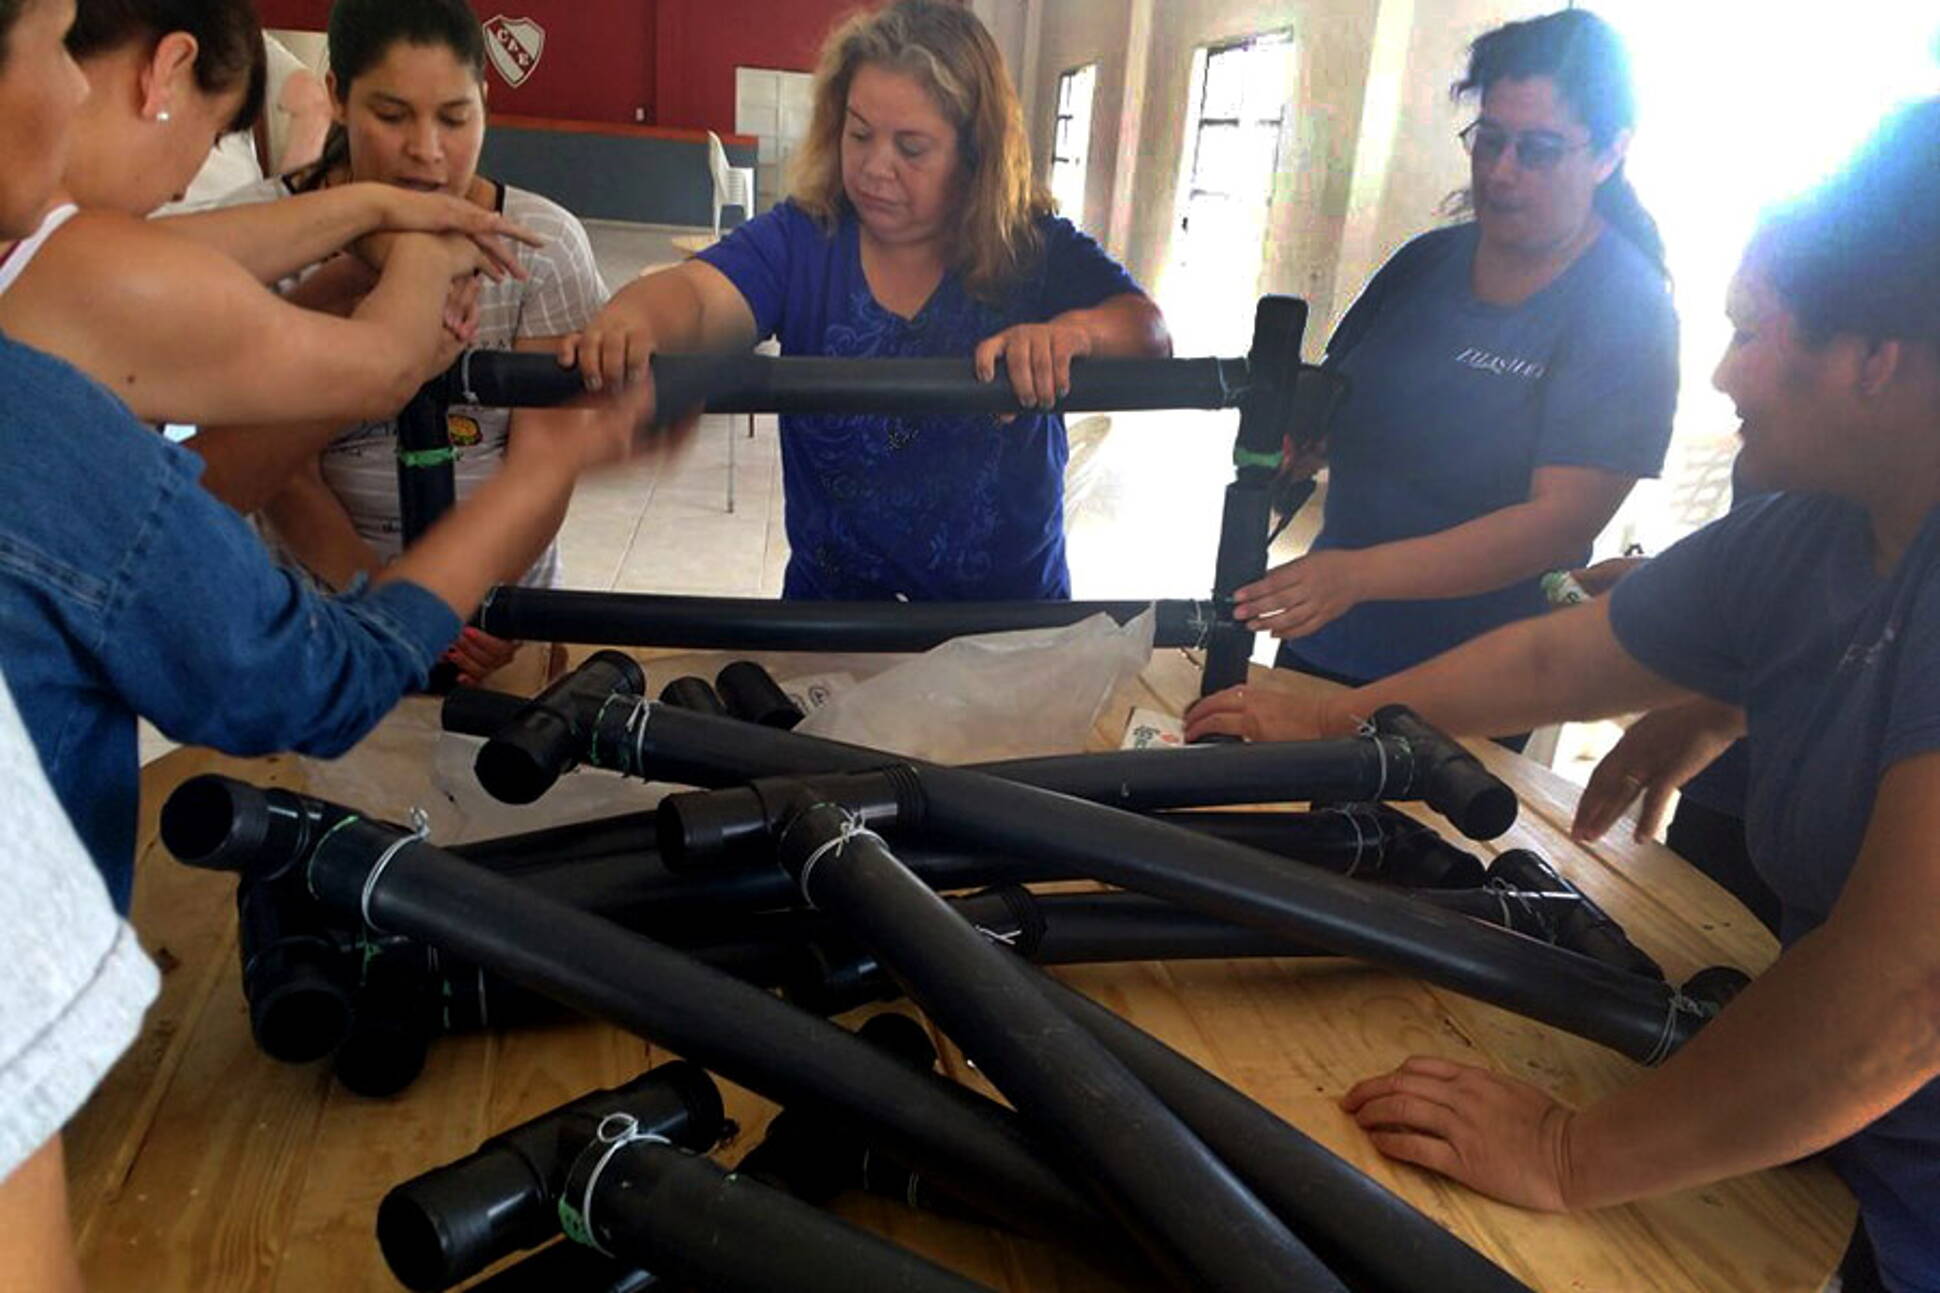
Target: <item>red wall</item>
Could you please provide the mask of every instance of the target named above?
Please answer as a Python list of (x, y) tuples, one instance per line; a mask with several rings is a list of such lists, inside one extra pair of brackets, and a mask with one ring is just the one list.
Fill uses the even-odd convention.
[(812, 70), (823, 39), (838, 19), (864, 5), (860, 0), (657, 0), (657, 125), (731, 131), (735, 124), (734, 67), (742, 66), (804, 71)]
[[(539, 66), (517, 90), (490, 71), (492, 108), (509, 113), (583, 121), (632, 123), (642, 107), (650, 124), (731, 132), (734, 126), (734, 69), (737, 65), (811, 71), (823, 39), (836, 20), (864, 4), (863, 0), (472, 0), (481, 17), (531, 18), (546, 30), (546, 43)], [(326, 24), (330, 0), (256, 0), (264, 25), (318, 31)]]

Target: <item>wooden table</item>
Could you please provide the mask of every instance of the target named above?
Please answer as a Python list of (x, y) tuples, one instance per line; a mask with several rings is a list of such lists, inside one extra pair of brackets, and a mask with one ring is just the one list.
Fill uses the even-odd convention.
[[(364, 771), (372, 790), (357, 806), (400, 816), (422, 785), (377, 770), (376, 737), (332, 769), (286, 757), (243, 762), (185, 749), (145, 770), (136, 924), (165, 977), (140, 1039), (67, 1132), (75, 1224), (90, 1289), (286, 1293), (395, 1289), (372, 1236), (376, 1203), (394, 1183), (471, 1151), (485, 1136), (667, 1058), (665, 1050), (599, 1023), (439, 1040), (421, 1080), (395, 1100), (363, 1100), (336, 1087), (326, 1065), (287, 1067), (259, 1055), (249, 1037), (236, 957), (232, 879), (175, 865), (156, 842), (156, 812), (171, 787), (207, 769), (298, 789)], [(1635, 1078), (1637, 1066), (1604, 1048), (1411, 979), (1344, 960), (1119, 964), (1069, 969), (1059, 975), (1239, 1087), (1399, 1193), (1540, 1290), (1816, 1291), (1835, 1266), (1854, 1222), (1851, 1198), (1826, 1168), (1813, 1164), (1776, 1170), (1642, 1204), (1576, 1216), (1542, 1216), (1495, 1203), (1435, 1176), (1380, 1160), (1335, 1102), (1352, 1083), (1422, 1051), (1489, 1065), (1582, 1103)], [(1477, 851), (1533, 847), (1609, 910), (1676, 982), (1715, 962), (1761, 970), (1776, 948), (1745, 910), (1663, 847), (1630, 843), (1627, 822), (1605, 844), (1583, 849), (1566, 836), (1576, 789), (1539, 766), (1484, 743), (1473, 748), (1520, 792), (1525, 810), (1510, 833)], [(844, 1212), (999, 1289), (1087, 1291), (1113, 1287), (1050, 1247), (917, 1214), (874, 1199), (852, 1199)], [(1196, 690), (1197, 664), (1182, 652), (1160, 652), (1137, 685), (1137, 703), (1176, 711)], [(757, 1140), (772, 1107), (723, 1084), (740, 1135), (720, 1155), (730, 1162)], [(413, 699), (386, 728), (429, 724), (430, 702)], [(1100, 722), (1101, 744), (1115, 746), (1128, 710), (1120, 703)], [(945, 1068), (973, 1085), (982, 1079), (945, 1043)], [(1304, 685), (1282, 673), (1259, 685)]]

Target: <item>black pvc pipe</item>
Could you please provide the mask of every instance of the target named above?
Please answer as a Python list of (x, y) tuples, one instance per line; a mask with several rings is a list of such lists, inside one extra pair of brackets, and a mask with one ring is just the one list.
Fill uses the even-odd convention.
[(1518, 1281), (1403, 1200), (1237, 1090), (1096, 1003), (1046, 976), (1039, 976), (1051, 999), (1102, 1043), (1186, 1121), (1264, 1201), (1360, 1293), (1527, 1293)]
[(563, 1238), (469, 1287), (468, 1293), (643, 1293), (660, 1283), (655, 1276)]
[(388, 1264), (401, 1283), (414, 1290), (443, 1290), (463, 1281), (504, 1257), (536, 1246), (558, 1232), (557, 1203), (575, 1159), (608, 1116), (622, 1115), (633, 1120), (638, 1129), (691, 1149), (706, 1150), (717, 1142), (725, 1124), (720, 1096), (708, 1074), (690, 1063), (672, 1060), (617, 1088), (598, 1090), (490, 1138), (470, 1155), (399, 1184), (380, 1202), (376, 1234)]
[[(947, 900), (954, 911), (991, 941), (1036, 964), (1053, 965), (1158, 960), (1329, 957), (1337, 954), (1314, 944), (1237, 925), (1136, 893), (1036, 894), (1017, 886), (1010, 885)], [(778, 984), (788, 999), (820, 1014), (837, 1014), (867, 1003), (893, 1000), (902, 994), (894, 980), (871, 952), (844, 948), (838, 940), (809, 943)], [(1495, 890), (1415, 890), (1415, 897), (1427, 904), (1553, 943), (1552, 923), (1573, 900), (1554, 893), (1510, 900)]]
[[(1512, 792), (1451, 740), (1416, 720), (1396, 730), (1411, 715), (1401, 706), (1387, 706), (1375, 716), (1376, 736), (1312, 742), (1251, 744), (1193, 750), (1125, 751), (977, 764), (978, 772), (1136, 811), (1237, 803), (1272, 803), (1304, 798), (1343, 801), (1422, 799), (1473, 838), (1494, 838), (1513, 822), (1517, 804)], [(767, 776), (866, 770), (899, 761), (885, 752), (655, 706), (617, 703), (604, 707), (591, 727), (594, 739), (585, 761), (638, 777), (717, 788)]]
[(237, 887), (241, 976), (253, 1039), (263, 1053), (285, 1063), (308, 1063), (330, 1054), (353, 1034), (356, 966), (346, 939), (328, 925), (297, 879), (281, 877), (247, 878)]
[(454, 456), (447, 421), (447, 407), (450, 401), (442, 397), (437, 380), (423, 387), (398, 414), (396, 452), (402, 543), (407, 548), (415, 544), (431, 526), (451, 508), (455, 500)]
[[(451, 846), (449, 852), (506, 874), (584, 859), (596, 859), (630, 853), (649, 852), (656, 848), (657, 809), (649, 809)], [(465, 693), (455, 691), (448, 700)]]
[[(1434, 829), (1384, 805), (1356, 804), (1305, 812), (1245, 811), (1191, 811), (1166, 816), (1172, 824), (1343, 874), (1415, 889), (1478, 889), (1486, 878), (1481, 860), (1443, 841)], [(571, 896), (554, 893), (573, 906), (609, 914), (663, 897), (684, 902), (693, 883), (662, 867), (657, 858), (657, 808), (450, 847), (452, 853), (511, 876), (544, 871), (549, 887), (562, 883)], [(936, 888), (961, 888), (1008, 879), (1014, 882), (1069, 878), (1067, 867), (918, 848), (906, 849), (902, 859)], [(795, 901), (788, 887), (777, 881), (762, 891), (774, 894), (777, 907)], [(567, 863), (585, 863), (577, 874)]]
[[(996, 381), (979, 380), (971, 359), (859, 359), (742, 354), (722, 355), (654, 355), (650, 364), (660, 407), (678, 411), (702, 405), (714, 413), (953, 415), (1023, 413), (1000, 362)], [(1073, 362), (1069, 392), (1054, 406), (1055, 413), (1234, 407), (1246, 395), (1249, 378), (1247, 360), (1214, 358), (1161, 360), (1083, 358)], [(550, 407), (585, 393), (579, 373), (542, 354), (479, 350), (466, 353), (437, 383), (447, 403), (471, 403), (494, 407)]]
[(1577, 901), (1555, 910), (1554, 943), (1623, 971), (1662, 981), (1665, 976), (1658, 963), (1630, 940), (1620, 924), (1539, 856), (1527, 850), (1507, 850), (1489, 866), (1489, 879), (1498, 885), (1507, 901), (1527, 901), (1527, 895), (1564, 894)]
[(867, 832), (852, 834), (855, 819), (802, 789), (777, 843), (778, 857), (814, 905), (852, 924), (977, 1067), (1032, 1121), (1162, 1268), (1172, 1271), (1180, 1287), (1245, 1292), (1343, 1287), (1184, 1125), (1090, 1035), (1047, 1001), (1024, 967), (990, 944), (895, 859), (880, 839)]
[(1156, 606), (1155, 647), (1197, 647), (1226, 616), (1213, 602), (1183, 600), (1096, 602), (1046, 601), (994, 602), (880, 602), (786, 601), (540, 589), (500, 585), (489, 591), (478, 615), (481, 629), (502, 637), (626, 646), (658, 646), (713, 650), (895, 653), (920, 652), (958, 637), (1006, 631), (1063, 627), (1103, 612), (1122, 624)]
[[(1286, 441), (1312, 438), (1296, 431), (1297, 392), (1301, 367), (1300, 353), (1307, 321), (1307, 303), (1294, 297), (1267, 296), (1257, 303), (1248, 365), (1254, 379), (1242, 403), (1240, 423), (1234, 451), (1235, 477), (1226, 492), (1213, 587), (1216, 602), (1230, 609), (1236, 590), (1265, 574), (1267, 538), (1271, 520), (1270, 489)], [(1255, 635), (1227, 614), (1208, 638), (1201, 695), (1245, 682)]]
[[(308, 854), (280, 864), (300, 863), (312, 892), (337, 910), (369, 915), (380, 929), (420, 939), (580, 1010), (645, 1036), (780, 1104), (816, 1103), (867, 1128), (884, 1147), (979, 1208), (1031, 1233), (1110, 1241), (1097, 1211), (1060, 1179), (1012, 1113), (952, 1082), (917, 1076), (846, 1032), (732, 978), (598, 917), (570, 909), (530, 886), (499, 877), (382, 823), (355, 818), (339, 826)], [(272, 797), (299, 798), (223, 778), (203, 777), (220, 784), (193, 794), (183, 809), (183, 837), (211, 845), (197, 856), (215, 859), (218, 870), (247, 867), (252, 855), (231, 842), (261, 835)], [(339, 806), (319, 805), (315, 811), (354, 816)]]
[(1480, 859), (1446, 842), (1433, 828), (1383, 804), (1337, 804), (1307, 812), (1238, 811), (1199, 811), (1168, 813), (1162, 819), (1181, 827), (1350, 876), (1414, 889), (1469, 889), (1481, 886), (1487, 876)]
[(499, 786), (506, 803), (527, 803), (535, 801), (587, 744), (589, 733), (584, 724), (598, 704), (616, 695), (639, 696), (645, 689), (645, 676), (638, 663), (624, 653), (602, 649), (552, 683), (536, 697), (522, 704), (509, 720), (495, 730), (476, 756), (475, 767), (479, 780)]
[[(818, 1109), (783, 1109), (770, 1122), (762, 1140), (741, 1157), (734, 1170), (784, 1190), (807, 1203), (822, 1207), (843, 1192), (858, 1189), (891, 1197), (910, 1206), (939, 1201), (957, 1215), (979, 1217), (945, 1195), (939, 1199), (925, 1193), (919, 1179), (881, 1154), (873, 1154), (853, 1129), (823, 1115)], [(907, 1015), (886, 1011), (865, 1021), (856, 1031), (858, 1038), (897, 1058), (917, 1072), (931, 1071), (939, 1057), (925, 1028)]]
[[(908, 766), (879, 773), (814, 778), (816, 792), (834, 802), (877, 807), (892, 790), (920, 829), (935, 838), (1000, 852), (1021, 851), (1064, 862), (1094, 879), (1166, 899), (1194, 910), (1410, 973), (1603, 1044), (1644, 1063), (1659, 1063), (1711, 1015), (1664, 985), (1432, 907), (1409, 896), (1307, 868), (1289, 868), (1279, 859), (1153, 820), (964, 769)], [(1182, 758), (1208, 758), (1247, 747), (1222, 747)]]
[(1142, 818), (962, 770), (929, 768), (905, 776), (921, 795), (924, 828), (946, 838), (996, 849), (1029, 847), (1082, 868), (1090, 877), (1163, 898), (1236, 923), (1316, 943), (1336, 952), (1400, 969), (1606, 1045), (1644, 1063), (1660, 1062), (1708, 1018), (1662, 984), (1440, 910), (1409, 896), (1364, 885), (1317, 870), (1291, 870), (1260, 853)]
[(697, 712), (722, 717), (731, 716), (719, 693), (703, 678), (692, 675), (671, 680), (662, 690), (659, 699), (664, 703)]
[(735, 661), (726, 666), (717, 674), (716, 683), (721, 698), (732, 716), (747, 722), (789, 730), (803, 720), (804, 714), (761, 665), (752, 661)]
[(1245, 744), (1198, 750), (1133, 750), (1016, 760), (978, 765), (977, 772), (1132, 811), (1313, 800), (1359, 802), (1420, 799), (1449, 819), (1465, 836), (1486, 840), (1502, 834), (1515, 820), (1517, 805), (1513, 792), (1461, 746), (1399, 705), (1390, 705), (1373, 715), (1374, 736), (1319, 741)]
[[(1290, 798), (1333, 798), (1332, 787), (1382, 791), (1401, 796), (1433, 796), (1462, 815), (1457, 824), (1471, 830), (1490, 831), (1514, 812), (1515, 798), (1497, 781), (1509, 808), (1504, 812), (1495, 796), (1455, 805), (1442, 796), (1443, 783), (1413, 776), (1416, 769), (1435, 766), (1416, 759), (1419, 752), (1436, 748), (1423, 740), (1378, 736), (1368, 739), (1292, 744), (1241, 744), (1194, 751), (1132, 751), (977, 765), (974, 772), (1122, 809), (1144, 810), (1222, 802), (1276, 802)], [(662, 858), (670, 868), (717, 867), (727, 860), (753, 866), (766, 860), (766, 842), (780, 826), (785, 796), (763, 794), (764, 777), (744, 788), (671, 795), (661, 802), (658, 841)], [(646, 733), (637, 732), (634, 746), (608, 741), (598, 762), (626, 771), (645, 746)], [(886, 794), (874, 803), (848, 802), (847, 807), (866, 816), (891, 813), (899, 806)], [(846, 794), (860, 793), (851, 782)]]
[(568, 1181), (562, 1206), (581, 1208), (589, 1240), (601, 1250), (681, 1284), (720, 1293), (858, 1293), (971, 1293), (984, 1287), (754, 1179), (726, 1172), (705, 1158), (665, 1145), (634, 1140), (609, 1147), (596, 1142), (581, 1156)]
[[(1335, 955), (1312, 944), (1241, 926), (1137, 893), (1035, 894), (1018, 886), (1007, 886), (949, 902), (953, 910), (987, 936), (1035, 964), (1054, 965), (1150, 960), (1233, 959)], [(1535, 895), (1529, 903), (1502, 903), (1496, 894), (1480, 891), (1419, 891), (1414, 896), (1423, 903), (1539, 938), (1571, 899), (1558, 895)]]

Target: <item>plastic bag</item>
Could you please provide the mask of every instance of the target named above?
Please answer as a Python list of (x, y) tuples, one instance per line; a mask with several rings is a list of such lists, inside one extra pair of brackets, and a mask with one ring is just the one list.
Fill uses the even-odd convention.
[(861, 744), (935, 762), (958, 763), (1076, 752), (1086, 748), (1100, 712), (1119, 687), (1136, 678), (1151, 658), (1155, 617), (1150, 609), (1121, 627), (1103, 612), (1071, 626), (959, 638), (867, 679), (810, 714), (796, 730), (812, 735)]

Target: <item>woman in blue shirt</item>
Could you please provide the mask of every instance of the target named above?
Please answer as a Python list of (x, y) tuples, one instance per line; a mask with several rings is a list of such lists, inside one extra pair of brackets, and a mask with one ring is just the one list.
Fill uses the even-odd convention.
[[(1594, 1106), (1571, 1112), (1534, 1087), (1445, 1059), (1418, 1058), (1349, 1092), (1346, 1103), (1383, 1152), (1437, 1169), (1501, 1199), (1550, 1210), (1597, 1207), (1686, 1188), (1824, 1151), (1858, 1198), (1863, 1221), (1846, 1288), (1940, 1289), (1940, 449), (1940, 98), (1896, 112), (1839, 176), (1766, 220), (1742, 263), (1727, 306), (1736, 331), (1714, 379), (1740, 413), (1746, 486), (1774, 490), (1676, 545), (1590, 604), (1512, 625), (1404, 674), (1323, 700), (1227, 690), (1191, 711), (1188, 735), (1223, 731), (1265, 740), (1338, 733), (1380, 705), (1402, 701), (1451, 732), (1486, 734), (1708, 698), (1743, 709), (1750, 762), (1747, 831), (1752, 861), (1780, 899), (1782, 956), (1669, 1062)], [(1877, 1278), (1863, 1256), (1866, 1238), (1877, 1253)]]
[[(817, 75), (812, 123), (798, 160), (794, 196), (679, 268), (636, 281), (617, 296), (573, 350), (593, 385), (638, 375), (652, 351), (734, 350), (776, 336), (784, 353), (854, 357), (974, 356), (986, 381), (1000, 356), (1025, 407), (1046, 407), (1068, 386), (1070, 361), (1083, 355), (1166, 356), (1171, 347), (1158, 310), (1096, 244), (1058, 216), (1033, 173), (1021, 110), (993, 41), (968, 7), (945, 0), (905, 0), (851, 20), (831, 35)], [(786, 520), (791, 550), (784, 595), (795, 598), (1000, 600), (1069, 596), (1061, 507), (1066, 445), (1061, 417), (1028, 412), (1005, 424), (986, 417), (783, 417), (781, 424)]]
[(1399, 671), (1500, 625), (1544, 611), (1540, 574), (1585, 564), (1591, 545), (1639, 478), (1659, 472), (1669, 439), (1677, 384), (1677, 330), (1655, 227), (1622, 174), (1636, 109), (1624, 53), (1614, 31), (1586, 10), (1570, 10), (1498, 28), (1475, 41), (1459, 94), (1480, 94), (1480, 116), (1461, 136), (1470, 153), (1472, 222), (1426, 234), (1402, 249), (1373, 279), (1330, 341), (1329, 360), (1354, 382), (1329, 445), (1330, 476), (1322, 531), (1311, 552), (1239, 591), (1235, 616), (1286, 641), (1280, 664), (1359, 683)]

